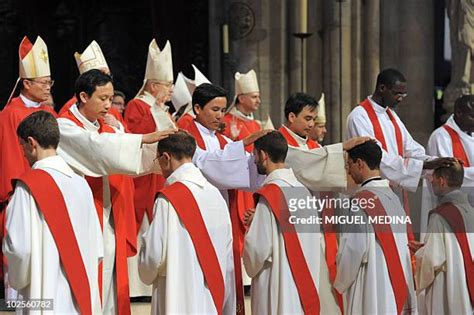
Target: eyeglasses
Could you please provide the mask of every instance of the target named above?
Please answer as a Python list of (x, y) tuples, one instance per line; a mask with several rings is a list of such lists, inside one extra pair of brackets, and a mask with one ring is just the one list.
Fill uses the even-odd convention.
[(407, 97), (408, 93), (404, 92), (406, 93), (399, 92), (395, 92), (390, 89), (390, 91), (395, 97), (399, 98), (403, 98)]
[(173, 82), (158, 81), (154, 81), (151, 83), (158, 84), (164, 86), (168, 88), (170, 88), (174, 86)]
[(48, 86), (52, 87), (53, 86), (55, 81), (53, 80), (37, 81), (30, 79), (26, 79), (29, 81), (33, 83), (36, 83), (42, 86)]

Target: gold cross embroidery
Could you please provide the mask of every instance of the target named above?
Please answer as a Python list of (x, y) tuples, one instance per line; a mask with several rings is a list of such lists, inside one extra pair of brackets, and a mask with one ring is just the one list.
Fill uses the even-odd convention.
[(42, 48), (40, 55), (40, 59), (42, 59), (46, 64), (48, 60), (48, 55), (46, 51), (43, 49)]

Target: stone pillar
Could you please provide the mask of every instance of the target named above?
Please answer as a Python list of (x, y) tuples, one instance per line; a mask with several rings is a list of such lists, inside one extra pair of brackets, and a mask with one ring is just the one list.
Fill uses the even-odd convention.
[(363, 56), (364, 62), (364, 75), (362, 76), (361, 93), (362, 98), (374, 92), (377, 76), (380, 71), (380, 18), (380, 0), (367, 0), (365, 3), (363, 20), (362, 21), (362, 26), (364, 34), (364, 52)]
[(399, 9), (400, 11), (398, 28), (400, 29), (399, 38), (400, 59), (398, 67), (407, 78), (408, 88), (408, 97), (400, 104), (398, 113), (413, 137), (422, 145), (426, 145), (428, 138), (434, 127), (434, 122), (433, 118), (434, 112), (433, 104), (434, 88), (434, 32), (433, 28), (434, 18), (433, 5), (432, 0), (420, 0), (416, 1), (408, 0), (401, 0)]
[(351, 22), (350, 13), (352, 4), (348, 1), (341, 2), (337, 1), (323, 1), (324, 5), (324, 44), (325, 48), (324, 53), (325, 76), (329, 80), (325, 82), (324, 89), (327, 96), (326, 100), (328, 124), (328, 135), (331, 142), (339, 142), (344, 138), (346, 126), (346, 120), (351, 108)]

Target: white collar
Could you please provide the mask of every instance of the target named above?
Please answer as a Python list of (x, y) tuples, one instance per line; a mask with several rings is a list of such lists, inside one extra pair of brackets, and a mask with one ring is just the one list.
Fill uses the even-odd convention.
[(371, 94), (368, 98), (369, 101), (372, 105), (375, 111), (379, 113), (386, 113), (388, 109), (388, 107), (384, 107), (380, 105), (376, 102), (373, 99)]
[(216, 131), (212, 130), (209, 129), (201, 124), (196, 120), (194, 120), (195, 123), (198, 129), (201, 133), (202, 134), (213, 137), (215, 136)]
[(70, 167), (64, 160), (63, 158), (58, 155), (54, 155), (56, 156), (51, 156), (37, 161), (33, 164), (32, 169), (53, 169), (71, 178), (74, 174), (74, 172)]
[(231, 114), (243, 120), (249, 121), (253, 121), (254, 120), (254, 116), (252, 112), (250, 115), (247, 115), (243, 113), (239, 110), (238, 110), (237, 106), (236, 106), (231, 109), (230, 114)]
[(454, 118), (454, 114), (451, 114), (451, 115), (448, 119), (446, 123), (447, 125), (451, 127), (459, 134), (464, 134), (471, 137), (474, 137), (474, 135), (466, 132), (462, 131), (455, 121)]
[(183, 164), (179, 167), (167, 178), (166, 183), (168, 186), (176, 182), (183, 181), (187, 181), (202, 187), (207, 183), (207, 181), (198, 168), (192, 163), (188, 162)]
[(86, 130), (93, 131), (98, 131), (100, 127), (97, 121), (93, 122), (89, 121), (86, 117), (82, 115), (78, 109), (77, 104), (73, 104), (70, 109), (72, 113), (83, 125)]
[(469, 205), (468, 195), (458, 189), (452, 191), (448, 193), (443, 196), (439, 197), (440, 203), (449, 203), (458, 204)]
[(273, 171), (269, 174), (266, 177), (262, 185), (265, 185), (274, 181), (278, 180), (283, 181), (287, 183), (291, 186), (299, 186), (301, 185), (295, 176), (293, 171), (291, 168), (287, 169), (283, 169), (277, 169)]
[(149, 93), (150, 92), (144, 91), (145, 92), (137, 97), (137, 98), (141, 100), (147, 104), (151, 107), (156, 103), (156, 98)]
[(388, 180), (384, 179), (380, 180), (373, 180), (367, 183), (362, 187), (360, 187), (356, 190), (358, 191), (362, 191), (367, 189), (368, 188), (375, 187), (384, 188), (388, 188), (390, 187), (390, 183)]
[(298, 144), (300, 146), (306, 146), (307, 144), (307, 138), (304, 138), (295, 133), (286, 126), (284, 124), (283, 126), (295, 140)]
[(39, 104), (41, 103), (33, 101), (27, 98), (27, 97), (20, 93), (19, 95), (21, 99), (27, 108), (37, 108), (41, 105)]

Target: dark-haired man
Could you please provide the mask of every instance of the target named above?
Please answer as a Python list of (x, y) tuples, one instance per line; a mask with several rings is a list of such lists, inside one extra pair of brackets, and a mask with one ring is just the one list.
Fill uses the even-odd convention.
[(102, 265), (102, 300), (104, 313), (114, 313), (125, 314), (130, 313), (127, 268), (127, 256), (132, 256), (136, 254), (136, 234), (134, 213), (128, 210), (133, 209), (133, 187), (127, 178), (120, 174), (135, 175), (158, 170), (158, 166), (153, 161), (156, 151), (156, 142), (175, 131), (170, 130), (145, 134), (130, 134), (121, 132), (105, 124), (103, 120), (111, 106), (111, 101), (114, 92), (112, 78), (99, 70), (93, 69), (84, 73), (77, 79), (75, 88), (78, 104), (73, 106), (58, 119), (61, 135), (58, 152), (75, 171), (82, 175), (86, 175), (93, 192), (98, 215), (103, 228), (104, 238), (104, 261)]
[(259, 131), (239, 141), (234, 142), (217, 132), (224, 117), (227, 104), (226, 92), (223, 88), (207, 83), (197, 86), (192, 97), (193, 108), (196, 118), (193, 123), (187, 124), (186, 130), (196, 139), (197, 148), (192, 160), (209, 181), (221, 191), (229, 206), (231, 216), (233, 232), (236, 283), (238, 296), (237, 303), (237, 312), (242, 312), (244, 307), (240, 258), (244, 234), (246, 229), (242, 219), (246, 210), (244, 203), (235, 189), (256, 187), (258, 175), (251, 156), (245, 151), (245, 147), (269, 131)]
[(17, 133), (25, 155), (32, 168), (17, 179), (14, 193), (6, 211), (6, 225), (7, 233), (3, 242), (3, 250), (9, 262), (8, 274), (10, 283), (25, 301), (40, 300), (45, 302), (49, 300), (51, 309), (58, 313), (79, 314), (97, 314), (101, 313), (98, 277), (98, 267), (103, 254), (103, 243), (99, 220), (98, 220), (91, 191), (84, 178), (76, 174), (56, 152), (60, 136), (57, 122), (52, 114), (39, 110), (26, 118), (18, 126)]
[(355, 107), (349, 115), (347, 121), (348, 138), (359, 136), (368, 136), (376, 139), (383, 150), (381, 165), (381, 175), (392, 183), (410, 191), (416, 191), (423, 169), (431, 169), (443, 165), (449, 165), (449, 160), (441, 159), (434, 159), (425, 154), (425, 149), (413, 139), (409, 132), (394, 110), (407, 95), (407, 83), (403, 74), (396, 69), (385, 69), (378, 74), (375, 89), (373, 95), (367, 97), (359, 106)]
[(420, 308), (425, 310), (427, 314), (472, 314), (474, 310), (474, 265), (472, 257), (474, 250), (474, 208), (469, 204), (468, 195), (460, 191), (463, 180), (465, 170), (459, 161), (452, 166), (435, 169), (431, 181), (434, 193), (440, 198), (440, 206), (430, 212), (428, 228), (424, 241), (424, 245), (416, 252), (417, 264), (416, 276), (417, 290), (424, 293), (424, 299), (420, 300)]
[(193, 137), (183, 130), (159, 142), (158, 147), (157, 158), (166, 181), (166, 187), (160, 191), (154, 205), (154, 218), (149, 228), (144, 235), (139, 257), (139, 272), (143, 281), (149, 284), (153, 283), (153, 291), (152, 314), (236, 314), (232, 243), (232, 232), (229, 214), (225, 201), (219, 191), (209, 183), (198, 168), (191, 162), (197, 145)]
[[(285, 163), (291, 168), (300, 182), (316, 196), (324, 198), (332, 196), (331, 190), (346, 187), (346, 174), (344, 166), (344, 156), (343, 151), (351, 148), (357, 144), (366, 141), (368, 137), (355, 138), (342, 143), (322, 146), (308, 136), (314, 127), (318, 108), (318, 101), (310, 95), (305, 93), (295, 93), (289, 97), (285, 105), (285, 112), (286, 122), (279, 130), (288, 142), (288, 155)], [(324, 236), (321, 240), (326, 265), (321, 264), (321, 278), (333, 282), (336, 275), (336, 263), (337, 244), (336, 233), (330, 232), (331, 226), (327, 225), (324, 230)], [(342, 297), (335, 292), (327, 298), (327, 304), (330, 300), (335, 307), (329, 311), (334, 314), (343, 309)], [(332, 208), (326, 208), (321, 211), (321, 216), (331, 216)]]
[[(344, 314), (395, 314), (416, 313), (417, 305), (413, 282), (413, 276), (405, 222), (405, 212), (398, 198), (390, 188), (389, 181), (381, 178), (380, 169), (380, 163), (382, 156), (382, 151), (375, 141), (371, 140), (348, 150), (347, 167), (348, 172), (360, 187), (351, 201), (351, 207), (346, 215), (351, 214), (360, 219), (352, 224), (343, 225), (344, 232), (340, 234), (337, 262), (337, 275), (333, 286), (345, 296)], [(392, 218), (394, 223), (385, 223), (377, 220), (387, 220), (387, 218)], [(369, 219), (377, 219), (374, 224)]]
[[(449, 118), (445, 124), (434, 131), (429, 138), (427, 149), (428, 154), (441, 157), (455, 157), (463, 162), (464, 172), (464, 180), (461, 189), (468, 194), (471, 206), (474, 206), (474, 95), (464, 95), (457, 99), (454, 106), (454, 112)], [(424, 231), (427, 225), (429, 211), (437, 206), (439, 201), (437, 197), (433, 192), (430, 185), (423, 190), (422, 223), (422, 231)]]
[[(287, 142), (280, 132), (274, 131), (257, 140), (254, 144), (254, 153), (259, 173), (267, 175), (262, 187), (256, 194), (258, 201), (256, 210), (245, 238), (244, 253), (243, 257), (246, 271), (252, 278), (252, 314), (307, 314), (311, 313), (320, 314), (337, 314), (337, 307), (333, 309), (330, 286), (329, 282), (321, 278), (322, 261), (324, 258), (321, 246), (321, 235), (318, 223), (314, 224), (310, 229), (293, 221), (288, 222), (289, 212), (288, 206), (297, 201), (307, 200), (312, 197), (310, 191), (299, 182), (291, 169), (286, 168), (285, 161), (288, 149)], [(298, 211), (306, 211), (305, 206), (300, 209), (292, 209), (291, 214), (298, 218)]]

